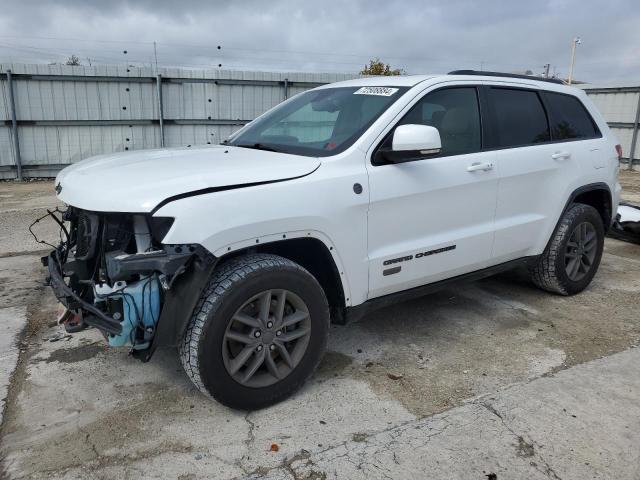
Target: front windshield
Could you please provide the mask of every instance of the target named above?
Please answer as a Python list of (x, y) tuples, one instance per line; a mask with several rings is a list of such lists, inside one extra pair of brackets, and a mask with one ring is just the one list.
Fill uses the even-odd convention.
[(407, 87), (338, 87), (310, 91), (300, 94), (270, 111), (234, 135), (225, 143), (230, 145), (317, 157), (334, 155), (343, 151), (353, 144), (378, 117), (408, 89)]

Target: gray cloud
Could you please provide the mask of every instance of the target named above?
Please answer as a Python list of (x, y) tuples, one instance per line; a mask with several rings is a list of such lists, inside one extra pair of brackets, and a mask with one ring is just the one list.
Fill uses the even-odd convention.
[(99, 63), (151, 63), (153, 56), (152, 41), (158, 42), (158, 63), (169, 66), (214, 67), (266, 70), (323, 71), (357, 72), (369, 58), (376, 56), (411, 73), (445, 72), (457, 68), (480, 68), (504, 71), (532, 70), (538, 74), (547, 62), (563, 76), (568, 72), (571, 40), (575, 34), (581, 36), (584, 42), (578, 47), (575, 78), (595, 82), (640, 79), (640, 36), (637, 31), (640, 20), (640, 3), (636, 0), (616, 0), (605, 2), (570, 0), (551, 0), (531, 2), (487, 0), (405, 1), (326, 0), (321, 2), (276, 0), (269, 1), (151, 0), (126, 1), (76, 0), (39, 1), (25, 0), (4, 5), (0, 23), (0, 61), (59, 62), (72, 53)]

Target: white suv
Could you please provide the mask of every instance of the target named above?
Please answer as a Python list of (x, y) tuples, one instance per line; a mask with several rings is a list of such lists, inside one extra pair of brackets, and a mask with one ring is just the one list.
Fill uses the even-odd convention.
[(620, 148), (600, 114), (582, 91), (549, 81), (511, 75), (461, 71), (439, 76), (371, 77), (324, 86), (297, 95), (257, 118), (219, 146), (134, 152), (96, 157), (63, 169), (54, 183), (60, 200), (69, 206), (59, 220), (67, 237), (46, 259), (54, 292), (68, 310), (62, 320), (69, 328), (90, 325), (100, 329), (112, 346), (130, 346), (134, 355), (146, 361), (160, 344), (178, 346), (186, 373), (201, 390), (229, 406), (244, 409), (260, 408), (286, 398), (314, 372), (326, 347), (330, 320), (340, 323), (389, 302), (421, 295), (456, 280), (480, 277), (522, 264), (529, 266), (534, 284), (548, 291), (567, 296), (582, 291), (595, 275), (620, 191), (617, 176)]

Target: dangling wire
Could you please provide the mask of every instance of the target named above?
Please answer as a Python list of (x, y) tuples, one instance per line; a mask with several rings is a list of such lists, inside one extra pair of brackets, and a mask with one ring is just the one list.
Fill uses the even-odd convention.
[(65, 232), (64, 233), (66, 237), (66, 242), (61, 238), (61, 243), (68, 243), (70, 238), (67, 230), (63, 222), (54, 214), (57, 213), (65, 214), (57, 208), (52, 211), (48, 209), (46, 214), (36, 219), (28, 228), (29, 231), (37, 243), (44, 244), (58, 250), (58, 247), (38, 238), (38, 237), (34, 232), (32, 228), (38, 223), (42, 220), (47, 217), (52, 217), (55, 222), (59, 224), (61, 228), (61, 232)]

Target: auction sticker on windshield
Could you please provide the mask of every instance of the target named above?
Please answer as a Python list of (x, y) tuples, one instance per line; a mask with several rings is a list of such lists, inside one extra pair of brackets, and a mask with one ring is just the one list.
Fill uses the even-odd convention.
[(399, 88), (385, 87), (363, 87), (358, 90), (354, 92), (354, 95), (368, 95), (387, 96), (391, 96), (397, 92)]

